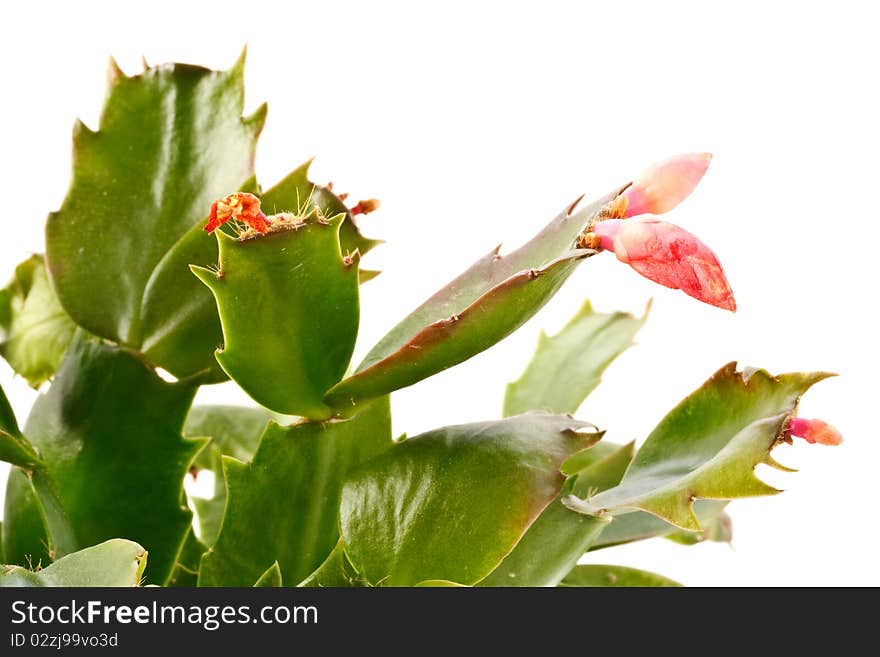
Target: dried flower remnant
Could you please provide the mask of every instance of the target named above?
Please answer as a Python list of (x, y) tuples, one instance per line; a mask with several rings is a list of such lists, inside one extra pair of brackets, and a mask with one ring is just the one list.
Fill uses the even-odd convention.
[(208, 222), (205, 227), (206, 232), (211, 233), (222, 225), (231, 220), (240, 221), (261, 234), (268, 232), (270, 223), (267, 217), (260, 209), (261, 203), (259, 198), (252, 194), (244, 192), (236, 192), (214, 202), (211, 207)]

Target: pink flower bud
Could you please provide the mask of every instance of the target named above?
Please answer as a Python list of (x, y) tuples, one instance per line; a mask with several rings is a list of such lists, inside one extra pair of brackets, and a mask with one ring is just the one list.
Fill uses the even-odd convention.
[(789, 431), (790, 435), (802, 438), (811, 444), (819, 443), (825, 445), (838, 445), (842, 443), (843, 439), (839, 431), (835, 428), (822, 420), (816, 419), (792, 418), (789, 427)]
[(354, 207), (350, 208), (350, 215), (355, 216), (361, 214), (365, 215), (375, 211), (380, 207), (380, 201), (377, 199), (366, 199), (358, 202)]
[(712, 157), (710, 153), (690, 153), (676, 156), (662, 162), (653, 165), (641, 174), (621, 195), (628, 202), (624, 217), (630, 217), (643, 214), (662, 214), (672, 209), (689, 196), (696, 187), (709, 167)]
[(722, 267), (713, 252), (695, 236), (674, 224), (655, 220), (632, 220), (610, 219), (595, 224), (592, 228), (592, 233), (598, 236), (601, 248), (613, 251), (619, 260), (629, 265), (646, 278), (672, 289), (678, 289), (699, 300), (717, 307), (735, 312), (736, 304)]

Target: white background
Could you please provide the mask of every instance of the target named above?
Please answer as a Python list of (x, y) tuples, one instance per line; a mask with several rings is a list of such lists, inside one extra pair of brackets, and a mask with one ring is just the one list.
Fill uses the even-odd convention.
[[(652, 569), (692, 585), (878, 585), (876, 387), (876, 251), (878, 243), (877, 21), (868, 3), (530, 3), (298, 3), (152, 2), (15, 3), (2, 9), (0, 135), (0, 278), (6, 280), (19, 260), (42, 249), (43, 220), (63, 199), (69, 176), (70, 129), (76, 116), (96, 128), (109, 54), (131, 75), (140, 69), (141, 54), (151, 63), (174, 60), (228, 68), (247, 42), (247, 111), (268, 100), (270, 112), (257, 157), (257, 171), (266, 186), (309, 157), (317, 155), (313, 176), (357, 197), (379, 196), (383, 210), (362, 220), (363, 231), (388, 241), (364, 261), (384, 274), (364, 288), (361, 338), (356, 359), (422, 299), (500, 241), (513, 249), (578, 194), (600, 195), (668, 154), (710, 150), (716, 157), (698, 192), (667, 218), (696, 233), (715, 250), (728, 272), (741, 310), (731, 315), (650, 283), (607, 255), (589, 260), (540, 314), (510, 339), (467, 363), (394, 396), (395, 430), (412, 434), (444, 424), (494, 417), (499, 411), (505, 383), (519, 375), (542, 327), (555, 332), (587, 297), (598, 309), (640, 312), (651, 296), (655, 307), (638, 341), (612, 368), (578, 415), (608, 429), (610, 440), (641, 439), (677, 401), (730, 359), (779, 371), (822, 369), (841, 373), (804, 397), (801, 415), (822, 417), (838, 426), (847, 439), (842, 447), (783, 446), (774, 455), (800, 473), (761, 472), (787, 492), (776, 497), (734, 502), (734, 548), (716, 544), (685, 548), (660, 540), (597, 553), (594, 559)], [(0, 381), (23, 419), (35, 394), (2, 363)], [(233, 399), (237, 391), (223, 386), (202, 392), (208, 400)]]

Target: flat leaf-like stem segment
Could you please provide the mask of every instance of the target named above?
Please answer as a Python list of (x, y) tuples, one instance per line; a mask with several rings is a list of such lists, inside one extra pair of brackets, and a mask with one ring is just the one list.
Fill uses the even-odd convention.
[(257, 588), (264, 587), (273, 587), (275, 588), (283, 586), (282, 579), (282, 574), (278, 562), (276, 561), (261, 575), (253, 586)]
[(556, 498), (566, 480), (558, 468), (568, 456), (595, 443), (599, 436), (589, 425), (567, 417), (535, 413), (497, 421), (452, 426), (435, 430), (395, 445), (389, 450), (354, 471), (345, 483), (340, 509), (340, 521), (345, 550), (357, 573), (374, 585), (406, 586), (429, 580), (445, 580), (466, 584), (475, 584), (495, 569), (551, 501)]
[(353, 376), (344, 380), (327, 393), (327, 404), (344, 407), (412, 384), (468, 359), (495, 344), (515, 330), (531, 317), (552, 297), (582, 259), (595, 252), (587, 250), (571, 250), (583, 227), (619, 194), (618, 190), (576, 212), (563, 211), (533, 239), (518, 250), (502, 257), (496, 248), (438, 292), (397, 325), (370, 351)]
[(192, 262), (212, 262), (216, 257), (216, 247), (211, 239), (180, 245), (192, 228), (204, 223), (213, 200), (241, 187), (252, 177), (256, 141), (265, 120), (265, 105), (248, 118), (243, 118), (243, 57), (227, 72), (177, 64), (149, 68), (140, 75), (126, 77), (115, 66), (97, 133), (78, 122), (74, 131), (72, 185), (60, 209), (47, 222), (47, 263), (62, 305), (75, 322), (94, 334), (143, 352), (148, 360), (181, 378), (214, 368), (213, 352), (220, 340), (220, 328), (210, 295), (194, 282), (188, 284), (187, 266)]
[(387, 397), (368, 404), (352, 419), (323, 422), (304, 422), (287, 427), (271, 424), (263, 435), (252, 461), (246, 464), (227, 456), (222, 457), (228, 490), (228, 499), (219, 537), (202, 561), (199, 580), (200, 586), (251, 586), (273, 562), (278, 561), (284, 582), (294, 585), (305, 579), (323, 563), (339, 541), (338, 510), (343, 480), (349, 469), (391, 447), (390, 407)]
[(577, 566), (565, 577), (559, 586), (568, 587), (681, 587), (680, 583), (660, 575), (646, 571), (622, 566), (586, 564)]
[(278, 413), (321, 419), (329, 418), (333, 413), (322, 401), (323, 393), (341, 379), (349, 363), (356, 339), (359, 317), (357, 259), (343, 262), (338, 235), (344, 214), (325, 221), (314, 218), (292, 227), (249, 238), (236, 239), (221, 231), (216, 232), (219, 248), (219, 264), (215, 270), (192, 266), (193, 272), (210, 288), (216, 299), (224, 334), (224, 347), (217, 351), (217, 359), (225, 371), (258, 403)]
[(697, 390), (685, 399), (662, 420), (639, 450), (618, 486), (585, 499), (571, 494), (565, 503), (574, 510), (590, 515), (617, 514), (635, 510), (647, 511), (683, 529), (698, 531), (701, 527), (693, 508), (696, 499), (727, 500), (742, 497), (771, 494), (778, 491), (759, 480), (753, 470), (760, 463), (779, 467), (769, 454), (782, 438), (789, 418), (795, 413), (800, 396), (814, 384), (831, 375), (824, 373), (795, 373), (772, 376), (764, 370), (737, 371), (735, 362), (721, 369)]
[(214, 489), (212, 498), (189, 497), (190, 504), (195, 508), (199, 541), (209, 548), (213, 545), (219, 533), (227, 497), (222, 465), (222, 456), (227, 455), (243, 462), (250, 461), (272, 415), (262, 409), (238, 406), (207, 406), (193, 406), (187, 418), (184, 429), (184, 436), (210, 438), (210, 442), (197, 456), (194, 463), (196, 476), (203, 470), (211, 471), (214, 476)]
[[(193, 459), (205, 441), (184, 440), (180, 432), (195, 391), (194, 385), (165, 383), (139, 357), (126, 349), (99, 343), (79, 336), (74, 339), (49, 391), (35, 402), (24, 432), (39, 451), (44, 467), (33, 473), (34, 499), (51, 509), (38, 484), (45, 477), (45, 487), (57, 497), (57, 503), (75, 531), (77, 547), (92, 545), (110, 538), (128, 537), (150, 547), (149, 583), (164, 583), (170, 574), (190, 526), (191, 513), (183, 504), (183, 479)], [(6, 559), (17, 562), (47, 563), (59, 555), (45, 552), (58, 538), (47, 535), (54, 527), (19, 517), (4, 521)], [(10, 479), (5, 508), (27, 507), (27, 499), (22, 501), (21, 477)], [(26, 554), (11, 551), (14, 545), (29, 546)]]
[(555, 413), (575, 413), (586, 398), (600, 383), (602, 374), (615, 358), (632, 345), (634, 336), (644, 323), (647, 313), (641, 318), (622, 312), (606, 314), (594, 312), (590, 303), (586, 302), (572, 320), (556, 335), (548, 337), (543, 331), (540, 335), (536, 352), (520, 378), (507, 386), (504, 404), (504, 417), (534, 410), (542, 410)]
[(32, 469), (40, 463), (40, 459), (32, 446), (22, 434), (18, 426), (14, 413), (2, 388), (0, 388), (0, 460), (28, 469)]
[(132, 541), (121, 539), (113, 539), (91, 547), (72, 553), (37, 571), (14, 565), (0, 566), (0, 587), (130, 587), (139, 586), (147, 561), (147, 552), (143, 547)]
[(53, 376), (74, 333), (76, 326), (63, 310), (50, 283), (42, 256), (34, 255), (17, 266), (12, 280), (5, 289), (0, 290), (0, 352), (16, 373), (24, 377), (35, 389)]
[(345, 552), (344, 545), (341, 539), (327, 558), (317, 569), (297, 586), (302, 587), (322, 588), (327, 587), (363, 587), (368, 585), (355, 570)]
[(617, 484), (632, 457), (633, 449), (631, 444), (621, 448), (610, 447), (604, 442), (578, 454), (580, 460), (585, 461), (587, 456), (594, 457), (578, 473), (568, 479), (561, 493), (543, 512), (529, 528), (514, 549), (489, 576), (480, 582), (479, 586), (556, 586), (608, 527), (609, 518), (580, 515), (567, 508), (561, 501), (566, 495), (607, 489)]

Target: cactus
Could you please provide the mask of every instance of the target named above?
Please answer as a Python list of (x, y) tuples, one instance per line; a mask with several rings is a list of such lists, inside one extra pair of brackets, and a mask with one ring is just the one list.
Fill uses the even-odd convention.
[[(570, 203), (526, 244), (504, 256), (495, 248), (397, 323), (356, 366), (351, 363), (360, 319), (359, 289), (378, 273), (359, 264), (380, 241), (363, 236), (356, 221), (379, 205), (374, 199), (346, 205), (346, 196), (309, 180), (310, 160), (264, 191), (252, 166), (266, 107), (243, 119), (243, 58), (225, 72), (172, 63), (128, 77), (111, 61), (110, 87), (98, 131), (75, 126), (73, 180), (62, 207), (47, 220), (46, 254), (23, 261), (0, 294), (0, 355), (41, 394), (22, 425), (0, 389), (0, 458), (10, 464), (0, 544), (0, 586), (564, 586), (678, 586), (663, 576), (613, 565), (578, 564), (585, 554), (636, 541), (664, 539), (684, 545), (731, 540), (730, 500), (779, 492), (754, 475), (758, 463), (784, 469), (770, 454), (781, 443), (838, 445), (841, 435), (824, 421), (797, 417), (799, 398), (826, 373), (781, 374), (727, 364), (666, 415), (651, 434), (624, 445), (605, 440), (605, 429), (574, 416), (648, 318), (595, 310), (588, 301), (556, 335), (541, 334), (534, 356), (507, 388), (503, 407), (479, 422), (441, 427), (414, 437), (392, 438), (390, 395), (489, 349), (538, 313), (579, 265), (608, 251), (641, 275), (716, 307), (736, 311), (731, 285), (713, 251), (684, 228), (638, 215), (667, 213), (686, 198), (710, 167), (708, 154), (689, 154), (655, 165), (592, 203)], [(199, 388), (227, 381), (253, 400), (252, 406), (193, 406)], [(184, 481), (213, 475), (212, 497), (187, 496)]]

